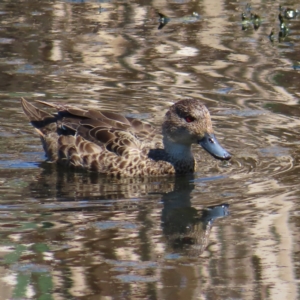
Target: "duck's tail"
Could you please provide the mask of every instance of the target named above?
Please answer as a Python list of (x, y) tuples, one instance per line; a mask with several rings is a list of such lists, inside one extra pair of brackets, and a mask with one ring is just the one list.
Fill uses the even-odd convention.
[(57, 130), (57, 123), (56, 125), (57, 120), (56, 117), (42, 110), (37, 108), (33, 105), (31, 104), (23, 98), (22, 97), (21, 102), (21, 103), (23, 110), (25, 114), (29, 119), (31, 123), (35, 128), (39, 135), (43, 136), (49, 133)]
[(21, 100), (21, 104), (24, 112), (29, 119), (31, 123), (35, 128), (41, 139), (45, 153), (49, 161), (56, 161), (58, 157), (57, 154), (57, 141), (58, 137), (57, 128), (57, 117), (37, 108), (33, 105), (28, 102), (23, 98)]

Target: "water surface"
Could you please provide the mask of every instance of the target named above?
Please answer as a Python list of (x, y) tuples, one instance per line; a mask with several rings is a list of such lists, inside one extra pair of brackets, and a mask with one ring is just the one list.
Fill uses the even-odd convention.
[[(278, 16), (280, 5), (299, 9), (297, 2), (255, 1), (248, 12), (258, 14), (262, 21), (257, 31), (251, 24), (242, 30), (241, 13), (246, 10), (247, 2), (217, 1), (135, 1), (7, 1), (0, 2), (0, 190), (0, 258), (0, 287), (2, 299), (210, 299), (299, 299), (299, 228), (300, 224), (299, 187), (299, 104), (300, 18), (285, 20), (290, 32), (285, 38), (278, 38), (280, 31)], [(93, 174), (68, 172), (45, 162), (39, 139), (21, 110), (20, 103), (21, 96), (30, 101), (39, 100), (72, 104), (84, 107), (107, 109), (145, 120), (158, 127), (168, 107), (174, 102), (185, 97), (201, 99), (211, 111), (218, 141), (234, 156), (229, 164), (216, 161), (201, 149), (194, 148), (201, 156), (201, 168), (193, 176), (174, 178), (111, 179)], [(159, 29), (158, 11), (172, 20)], [(196, 11), (201, 17), (191, 22), (185, 20)], [(273, 27), (275, 38), (272, 42), (269, 37)]]

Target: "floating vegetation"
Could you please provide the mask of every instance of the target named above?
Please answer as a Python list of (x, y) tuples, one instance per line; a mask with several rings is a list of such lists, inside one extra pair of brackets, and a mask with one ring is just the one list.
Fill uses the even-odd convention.
[(285, 39), (285, 37), (289, 34), (290, 30), (288, 26), (283, 20), (283, 18), (281, 14), (279, 14), (280, 26), (280, 28), (278, 36), (278, 40), (280, 41), (284, 39)]
[(300, 13), (298, 9), (286, 8), (285, 8), (280, 5), (279, 4), (279, 9), (280, 13), (284, 18), (288, 19), (288, 20), (297, 18), (297, 17)]
[(281, 11), (278, 16), (279, 24), (278, 38), (276, 38), (275, 31), (273, 27), (269, 35), (269, 39), (272, 43), (273, 42), (277, 40), (280, 42), (282, 42), (288, 35), (290, 31), (290, 30), (287, 24), (285, 23), (283, 15), (282, 16)]
[(300, 70), (300, 61), (296, 61), (293, 65), (293, 69), (296, 70)]
[(158, 13), (159, 17), (159, 24), (158, 28), (159, 30), (163, 28), (164, 26), (170, 22), (177, 24), (181, 23), (184, 24), (194, 23), (200, 20), (200, 16), (197, 12), (193, 12), (192, 15), (189, 15), (177, 18), (172, 18), (168, 17), (161, 13)]
[(258, 30), (261, 24), (261, 18), (258, 14), (254, 13), (251, 13), (251, 6), (248, 4), (247, 3), (245, 10), (245, 12), (242, 12), (241, 16), (242, 20), (242, 30), (245, 31), (250, 27), (252, 27), (255, 29), (253, 30)]

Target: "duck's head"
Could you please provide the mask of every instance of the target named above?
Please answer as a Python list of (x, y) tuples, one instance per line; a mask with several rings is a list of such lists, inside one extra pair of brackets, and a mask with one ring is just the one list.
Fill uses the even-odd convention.
[(167, 152), (176, 152), (176, 147), (179, 149), (190, 148), (192, 144), (199, 144), (208, 152), (217, 159), (228, 160), (232, 157), (227, 151), (220, 146), (214, 135), (210, 115), (208, 109), (199, 100), (193, 99), (185, 99), (179, 101), (170, 107), (169, 111), (166, 114), (163, 126), (164, 144)]

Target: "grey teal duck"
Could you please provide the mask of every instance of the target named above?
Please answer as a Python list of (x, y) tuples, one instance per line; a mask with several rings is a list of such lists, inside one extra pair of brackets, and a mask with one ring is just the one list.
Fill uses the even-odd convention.
[(220, 146), (214, 135), (209, 111), (199, 100), (193, 99), (180, 100), (169, 108), (162, 125), (162, 135), (158, 133), (154, 127), (137, 119), (126, 117), (112, 112), (83, 109), (68, 105), (54, 104), (38, 101), (42, 104), (56, 109), (57, 113), (51, 114), (39, 109), (22, 98), (21, 102), (24, 112), (40, 136), (47, 159), (51, 162), (56, 162), (62, 165), (93, 171), (114, 176), (157, 176), (175, 174), (189, 174), (195, 171), (196, 163), (191, 148), (193, 144), (199, 144), (214, 157), (221, 160), (227, 160), (231, 158), (230, 154)]

